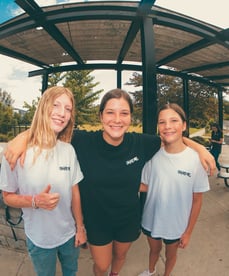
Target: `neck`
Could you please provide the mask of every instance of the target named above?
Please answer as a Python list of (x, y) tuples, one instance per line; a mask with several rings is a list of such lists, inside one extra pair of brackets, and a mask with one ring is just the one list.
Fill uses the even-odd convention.
[(169, 153), (177, 153), (181, 152), (185, 150), (186, 146), (183, 142), (177, 142), (179, 143), (167, 144), (165, 142), (164, 147), (165, 151)]
[(103, 138), (106, 142), (107, 143), (113, 146), (118, 146), (122, 143), (124, 138), (123, 136), (121, 137), (114, 138), (108, 135), (104, 132), (103, 133)]

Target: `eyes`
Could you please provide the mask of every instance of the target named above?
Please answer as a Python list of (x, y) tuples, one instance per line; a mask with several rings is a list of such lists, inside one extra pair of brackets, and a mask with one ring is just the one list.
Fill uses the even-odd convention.
[(60, 103), (56, 102), (54, 102), (53, 106), (53, 110), (59, 112), (57, 111), (62, 111), (63, 108), (66, 112), (71, 113), (72, 111), (72, 110), (71, 106), (66, 105), (66, 106)]
[(163, 125), (169, 123), (173, 124), (178, 123), (182, 122), (181, 121), (181, 120), (174, 118), (171, 119), (167, 121), (168, 120), (160, 120), (158, 121), (158, 125)]
[[(106, 110), (105, 109), (104, 114), (112, 116), (112, 115), (116, 115), (117, 112), (112, 110)], [(126, 110), (124, 111), (122, 111), (118, 114), (124, 117), (130, 116), (130, 112)]]

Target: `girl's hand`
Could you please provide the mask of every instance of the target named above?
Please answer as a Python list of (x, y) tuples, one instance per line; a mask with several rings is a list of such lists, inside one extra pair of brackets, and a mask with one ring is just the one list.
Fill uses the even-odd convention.
[(190, 235), (189, 235), (185, 233), (181, 236), (180, 241), (178, 247), (184, 249), (188, 244), (190, 239)]
[(86, 232), (85, 230), (81, 230), (77, 229), (80, 230), (76, 232), (75, 239), (75, 245), (76, 247), (80, 246), (84, 246), (81, 248), (87, 248), (87, 243), (86, 245), (87, 239)]
[(36, 195), (35, 199), (35, 203), (37, 208), (41, 208), (47, 210), (53, 210), (57, 205), (59, 201), (60, 197), (61, 196), (57, 193), (50, 193), (51, 187), (50, 183), (42, 192)]

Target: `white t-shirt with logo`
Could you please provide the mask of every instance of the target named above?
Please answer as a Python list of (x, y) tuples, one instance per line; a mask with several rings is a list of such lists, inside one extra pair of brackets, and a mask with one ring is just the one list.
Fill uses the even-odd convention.
[(34, 195), (38, 194), (46, 188), (49, 183), (51, 186), (50, 193), (60, 193), (60, 199), (56, 208), (50, 211), (49, 210), (28, 208), (22, 208), (23, 214), (25, 233), (28, 238), (36, 245), (43, 248), (53, 248), (65, 243), (67, 241), (74, 236), (76, 231), (75, 224), (71, 209), (72, 191), (72, 186), (78, 183), (84, 178), (80, 168), (75, 151), (71, 144), (58, 141), (55, 147), (50, 150), (43, 150), (42, 152), (37, 158), (33, 165), (34, 148), (29, 148), (26, 153), (25, 163), (23, 167), (21, 167), (18, 160), (17, 164), (14, 170), (12, 172), (7, 161), (3, 158), (1, 168), (0, 189), (9, 192), (16, 192), (23, 195)]
[(151, 232), (151, 236), (155, 238), (174, 239), (179, 239), (187, 227), (192, 206), (193, 193), (204, 192), (209, 190), (209, 183), (207, 174), (202, 166), (197, 153), (192, 149), (187, 147), (184, 151), (176, 154), (169, 154), (162, 148), (157, 152), (151, 160), (147, 162), (143, 168), (141, 182), (148, 185), (148, 190), (146, 200), (144, 207), (142, 222), (142, 227)]

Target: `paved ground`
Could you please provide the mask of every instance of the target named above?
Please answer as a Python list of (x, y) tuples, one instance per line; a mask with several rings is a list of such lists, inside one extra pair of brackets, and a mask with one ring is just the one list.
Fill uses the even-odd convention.
[[(226, 188), (222, 179), (219, 179), (214, 176), (210, 178), (211, 191), (204, 194), (204, 200), (202, 210), (196, 226), (194, 230), (190, 244), (185, 250), (179, 250), (177, 263), (172, 276), (228, 276), (229, 274), (229, 196), (229, 188)], [(27, 254), (0, 248), (0, 275), (5, 276), (35, 276), (34, 272)], [(127, 260), (120, 276), (135, 276), (147, 267), (148, 257), (148, 247), (144, 236), (141, 236), (132, 246), (129, 252)], [(82, 250), (79, 260), (79, 276), (92, 276), (92, 261), (88, 250)], [(229, 145), (224, 145), (222, 153), (220, 157), (220, 161), (229, 164)], [(163, 251), (157, 267), (157, 275), (163, 275), (164, 259)], [(57, 267), (57, 276), (61, 276), (59, 265)]]

